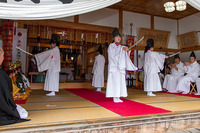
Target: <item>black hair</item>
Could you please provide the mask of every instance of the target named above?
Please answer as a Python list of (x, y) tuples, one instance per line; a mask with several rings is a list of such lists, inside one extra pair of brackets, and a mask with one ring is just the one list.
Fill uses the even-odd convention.
[(194, 57), (196, 60), (196, 56), (194, 52), (192, 51), (190, 55), (190, 57)]
[(59, 46), (60, 40), (60, 36), (56, 34), (52, 34), (51, 41), (50, 39), (50, 44), (55, 44), (56, 42), (56, 46)]
[(120, 36), (121, 38), (121, 33), (120, 35), (118, 28), (115, 27), (112, 33), (112, 37), (115, 38), (113, 37)]
[(148, 39), (147, 41), (147, 45), (145, 47), (145, 54), (150, 48), (154, 47), (154, 40), (152, 39)]

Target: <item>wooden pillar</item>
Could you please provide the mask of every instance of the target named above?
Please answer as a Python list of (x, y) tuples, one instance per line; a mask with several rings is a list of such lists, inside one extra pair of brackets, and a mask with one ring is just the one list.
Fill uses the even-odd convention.
[(151, 29), (154, 29), (154, 17), (155, 16), (151, 15)]
[(178, 38), (179, 34), (179, 20), (177, 20), (177, 35), (178, 45), (178, 49), (182, 48), (180, 47), (180, 43)]
[(77, 16), (74, 16), (74, 21), (75, 23), (79, 23), (79, 15), (75, 15)]
[[(122, 37), (122, 39), (123, 39), (123, 14), (123, 10), (119, 10), (119, 31)], [(122, 40), (121, 41), (121, 45), (123, 41), (124, 40)]]

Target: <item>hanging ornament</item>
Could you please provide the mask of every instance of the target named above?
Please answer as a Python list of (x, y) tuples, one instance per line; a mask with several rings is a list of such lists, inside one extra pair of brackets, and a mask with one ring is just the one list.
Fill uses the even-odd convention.
[(47, 40), (49, 37), (49, 27), (47, 27)]
[(40, 43), (38, 43), (39, 50), (40, 52)]
[(62, 34), (63, 44), (64, 42), (65, 31), (63, 31)]
[(82, 46), (80, 46), (80, 53), (82, 53)]
[(96, 41), (98, 45), (98, 33), (96, 33)]
[(71, 54), (72, 52), (72, 46), (71, 44), (70, 48)]

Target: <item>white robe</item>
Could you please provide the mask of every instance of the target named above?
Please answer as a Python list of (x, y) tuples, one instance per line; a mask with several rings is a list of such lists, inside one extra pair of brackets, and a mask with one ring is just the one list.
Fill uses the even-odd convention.
[(17, 107), (16, 108), (19, 114), (21, 119), (24, 119), (28, 117), (28, 113), (24, 108), (17, 104), (16, 105)]
[(176, 90), (180, 92), (189, 93), (190, 89), (190, 81), (193, 82), (195, 82), (199, 75), (199, 72), (200, 68), (199, 64), (195, 61), (195, 62), (191, 64), (188, 66), (184, 66), (185, 72), (186, 72), (186, 76), (182, 76), (178, 81), (178, 84)]
[(53, 91), (58, 92), (59, 90), (59, 80), (60, 64), (60, 52), (58, 47), (56, 47), (54, 48), (49, 50), (35, 55), (37, 63), (39, 73), (40, 72), (47, 70), (47, 74), (46, 74), (44, 90), (47, 91)]
[[(123, 50), (123, 46), (120, 45), (118, 46), (117, 47), (115, 43), (111, 43), (109, 46), (108, 51), (108, 62), (109, 60), (108, 69), (108, 75), (106, 93), (106, 97), (127, 97), (127, 91), (125, 75), (126, 74), (126, 70), (128, 70), (132, 71), (137, 70), (137, 67), (135, 67), (130, 59), (130, 58), (127, 52)], [(129, 53), (130, 55), (130, 52)]]
[(100, 54), (96, 56), (95, 59), (95, 60), (92, 72), (93, 74), (92, 86), (99, 88), (104, 87), (104, 73), (105, 59), (103, 55)]
[(162, 91), (162, 89), (160, 81), (159, 74), (158, 74), (163, 68), (164, 67), (165, 55), (161, 54), (159, 54), (156, 52), (150, 51), (150, 50), (145, 53), (144, 70), (145, 77), (144, 78), (144, 91)]
[(176, 64), (176, 66), (178, 69), (177, 71), (174, 67), (173, 69), (172, 67), (171, 74), (166, 75), (164, 80), (163, 87), (164, 88), (168, 90), (168, 92), (173, 92), (171, 93), (177, 92), (176, 88), (177, 88), (178, 81), (180, 78), (180, 77), (184, 75), (184, 66), (182, 62), (178, 63), (180, 64)]

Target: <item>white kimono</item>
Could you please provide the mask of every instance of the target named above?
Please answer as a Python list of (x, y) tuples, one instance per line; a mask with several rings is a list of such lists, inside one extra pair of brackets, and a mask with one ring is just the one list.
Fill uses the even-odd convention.
[(164, 89), (165, 87), (168, 91), (169, 92), (173, 92), (171, 93), (177, 92), (176, 88), (177, 88), (178, 81), (180, 78), (180, 77), (184, 75), (184, 66), (182, 62), (178, 63), (180, 64), (176, 64), (176, 66), (178, 69), (177, 71), (174, 67), (173, 69), (172, 67), (171, 74), (166, 75), (164, 80), (163, 87)]
[(46, 74), (44, 90), (47, 91), (53, 91), (58, 92), (59, 90), (59, 80), (60, 64), (60, 52), (58, 47), (56, 47), (54, 48), (49, 50), (35, 55), (37, 63), (38, 71), (41, 72), (47, 70), (47, 74)]
[[(108, 77), (107, 82), (106, 97), (127, 97), (126, 79), (125, 78), (126, 70), (128, 70), (132, 71), (137, 70), (137, 67), (135, 67), (130, 59), (129, 55), (128, 54), (124, 49), (123, 51), (123, 46), (119, 45), (117, 47), (115, 43), (111, 43), (109, 46), (108, 51), (108, 62), (109, 60), (108, 69)], [(130, 55), (130, 52), (129, 53)]]
[(104, 73), (105, 59), (103, 55), (100, 54), (96, 56), (95, 59), (95, 60), (92, 72), (93, 74), (92, 86), (99, 88), (104, 87)]
[(193, 82), (195, 82), (199, 75), (199, 70), (200, 70), (199, 66), (200, 67), (198, 63), (195, 61), (195, 62), (191, 64), (188, 66), (184, 66), (185, 72), (186, 72), (186, 76), (182, 76), (178, 81), (178, 84), (176, 90), (180, 92), (189, 93), (190, 89), (190, 81)]
[(145, 74), (144, 81), (144, 91), (153, 91), (151, 92), (156, 91), (162, 91), (162, 87), (161, 86), (159, 74), (158, 74), (163, 68), (164, 67), (165, 55), (157, 53), (158, 52), (154, 52), (149, 50), (145, 53), (144, 70), (144, 76)]

